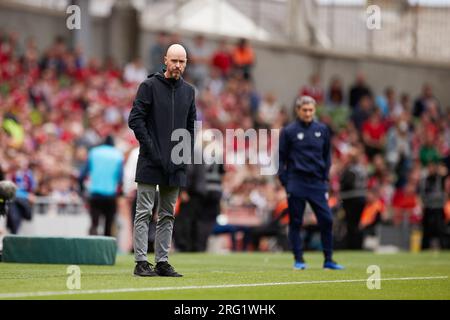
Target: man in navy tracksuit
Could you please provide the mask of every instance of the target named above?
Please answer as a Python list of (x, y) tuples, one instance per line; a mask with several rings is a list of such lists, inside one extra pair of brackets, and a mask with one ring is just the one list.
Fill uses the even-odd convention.
[(325, 261), (323, 266), (327, 269), (344, 269), (332, 260), (332, 214), (327, 201), (328, 181), (329, 170), (331, 165), (330, 144), (330, 132), (324, 124), (314, 121), (315, 107), (316, 103), (314, 99), (308, 96), (303, 96), (296, 101), (296, 109), (297, 119), (283, 129), (280, 136), (279, 151), (279, 178), (287, 193), (290, 219), (289, 230), (289, 238), (293, 251), (295, 259), (294, 269), (305, 269), (306, 265), (304, 260), (300, 233), (306, 202), (310, 204), (317, 218), (320, 230)]

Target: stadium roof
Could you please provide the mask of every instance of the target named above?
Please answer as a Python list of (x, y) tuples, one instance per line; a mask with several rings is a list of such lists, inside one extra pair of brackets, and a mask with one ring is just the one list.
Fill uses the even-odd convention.
[[(450, 6), (450, 0), (408, 0), (409, 5), (414, 5), (419, 4), (420, 6), (439, 7), (445, 7)], [(367, 0), (317, 0), (320, 5), (328, 5), (332, 4), (341, 5), (367, 5)]]
[(412, 5), (414, 5), (418, 4), (422, 6), (441, 6), (443, 7), (450, 6), (450, 0), (408, 0), (408, 2)]
[[(71, 0), (0, 0), (4, 3), (9, 3), (23, 5), (36, 8), (59, 11), (65, 11), (65, 8), (71, 4)], [(104, 17), (108, 16), (111, 12), (111, 7), (119, 0), (90, 0), (89, 10), (91, 15), (95, 16)], [(419, 4), (420, 6), (431, 7), (450, 7), (450, 0), (407, 0), (410, 5), (414, 5)], [(360, 5), (362, 6), (367, 4), (367, 0), (315, 0), (321, 5), (329, 5), (333, 4), (338, 5)], [(138, 10), (148, 10), (156, 6), (157, 7), (160, 2), (156, 1), (150, 3), (146, 0), (131, 0), (131, 2)], [(283, 2), (288, 3), (288, 0), (269, 0), (271, 1), (283, 3)], [(174, 1), (167, 1), (168, 4)], [(197, 0), (193, 0), (192, 2), (197, 2)], [(217, 2), (226, 2), (225, 0)]]
[(219, 35), (235, 37), (240, 37), (263, 40), (269, 39), (269, 33), (254, 22), (252, 20), (226, 1), (206, 0), (192, 0), (181, 6), (177, 12), (173, 12), (167, 15), (161, 14), (157, 17), (154, 16), (156, 10), (145, 10), (142, 19), (142, 24), (147, 27), (156, 28), (162, 28), (179, 29), (194, 32), (209, 33)]

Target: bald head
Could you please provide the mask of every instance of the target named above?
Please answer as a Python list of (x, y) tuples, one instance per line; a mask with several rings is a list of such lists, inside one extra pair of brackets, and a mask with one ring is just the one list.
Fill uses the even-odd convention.
[(177, 56), (180, 55), (184, 56), (186, 59), (186, 51), (184, 47), (182, 45), (178, 44), (173, 44), (171, 45), (170, 45), (166, 53), (166, 56), (177, 55)]
[(166, 72), (164, 74), (166, 78), (172, 78), (179, 79), (185, 69), (187, 61), (187, 56), (186, 51), (182, 45), (178, 44), (170, 45), (164, 58), (164, 62), (167, 68)]

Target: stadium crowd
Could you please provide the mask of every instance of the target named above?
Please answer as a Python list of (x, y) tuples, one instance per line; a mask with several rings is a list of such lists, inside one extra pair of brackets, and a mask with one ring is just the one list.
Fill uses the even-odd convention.
[[(332, 167), (330, 177), (330, 204), (336, 212), (347, 212), (343, 221), (347, 231), (342, 247), (358, 249), (363, 247), (363, 238), (377, 222), (399, 224), (405, 220), (423, 228), (423, 248), (429, 248), (431, 238), (436, 237), (440, 240), (439, 246), (449, 248), (448, 231), (450, 220), (450, 180), (448, 174), (450, 167), (450, 107), (437, 100), (430, 85), (424, 84), (422, 93), (399, 93), (394, 86), (387, 86), (384, 92), (375, 94), (361, 72), (350, 89), (345, 87), (337, 74), (326, 88), (317, 74), (311, 76), (309, 83), (291, 90), (314, 97), (318, 104), (316, 117), (328, 125), (333, 135)], [(138, 143), (126, 123), (138, 85), (148, 74), (144, 61), (138, 58), (121, 68), (111, 59), (83, 61), (81, 50), (69, 48), (64, 38), (58, 38), (42, 53), (32, 38), (23, 41), (18, 34), (3, 32), (0, 36), (0, 168), (5, 178), (13, 180), (18, 186), (17, 198), (23, 200), (8, 223), (9, 232), (18, 233), (21, 218), (30, 219), (29, 208), (37, 197), (44, 196), (54, 199), (81, 199), (86, 196), (80, 191), (79, 178), (91, 148), (100, 144), (109, 136), (114, 137), (116, 147), (127, 159)], [(210, 50), (203, 36), (198, 36), (190, 43), (182, 43), (187, 47), (189, 62), (185, 76), (197, 89), (197, 112), (204, 128), (231, 129), (280, 129), (293, 119), (293, 106), (280, 104), (274, 92), (259, 93), (252, 80), (252, 70), (257, 58), (249, 43), (244, 39), (233, 45), (224, 40), (220, 41), (215, 50)], [(276, 176), (261, 176), (257, 165), (226, 165), (221, 185), (221, 206), (214, 216), (233, 207), (253, 207), (259, 219), (258, 229), (244, 229), (249, 237), (264, 234), (263, 225), (272, 226), (275, 220), (281, 228), (288, 222), (278, 216), (286, 202), (285, 194)], [(160, 70), (166, 47), (172, 40), (168, 34), (160, 33), (150, 49), (148, 58), (153, 72)], [(127, 188), (120, 194), (132, 198), (132, 188)], [(314, 217), (306, 217), (305, 226), (314, 225)], [(268, 234), (279, 232), (267, 227)], [(181, 202), (190, 200), (184, 193)], [(253, 239), (246, 244), (259, 243)]]

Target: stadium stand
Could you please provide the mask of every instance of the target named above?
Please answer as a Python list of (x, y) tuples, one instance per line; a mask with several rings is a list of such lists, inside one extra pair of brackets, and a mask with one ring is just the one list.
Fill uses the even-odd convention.
[[(97, 145), (110, 133), (116, 138), (116, 145), (126, 157), (137, 143), (126, 122), (138, 84), (135, 80), (146, 70), (140, 62), (131, 71), (132, 61), (125, 69), (113, 60), (83, 59), (81, 51), (69, 47), (65, 37), (56, 37), (50, 46), (40, 50), (35, 40), (5, 29), (0, 35), (0, 122), (2, 129), (0, 136), (0, 164), (6, 177), (18, 183), (25, 199), (32, 204), (36, 215), (43, 196), (61, 207), (70, 199), (77, 204), (85, 198), (78, 188), (77, 179), (86, 160), (89, 149)], [(356, 79), (353, 86), (343, 86), (342, 76), (348, 77), (348, 71), (335, 75), (328, 85), (323, 83), (319, 75), (311, 74), (311, 83), (290, 83), (292, 92), (323, 92), (318, 110), (318, 118), (327, 124), (333, 133), (333, 165), (331, 171), (330, 192), (339, 199), (341, 175), (346, 155), (354, 148), (362, 149), (361, 163), (368, 177), (367, 184), (379, 206), (384, 208), (380, 223), (392, 225), (383, 232), (402, 232), (397, 227), (405, 223), (421, 228), (423, 220), (419, 189), (430, 165), (437, 164), (446, 180), (442, 191), (448, 196), (450, 189), (448, 175), (450, 163), (450, 112), (447, 101), (439, 101), (428, 83), (423, 83), (423, 92), (399, 91), (396, 86), (387, 86), (384, 92), (374, 91), (372, 83), (361, 74), (351, 74)], [(281, 129), (292, 117), (292, 106), (282, 102), (274, 92), (261, 90), (256, 86), (252, 68), (248, 68), (242, 73), (233, 53), (238, 43), (237, 39), (232, 43), (222, 43), (208, 53), (208, 75), (197, 95), (198, 118), (203, 121), (203, 126), (223, 131), (227, 128), (256, 128)], [(261, 223), (268, 221), (280, 200), (279, 195), (283, 190), (275, 177), (261, 177), (257, 165), (227, 165), (223, 185), (223, 213), (232, 212), (227, 208), (253, 207)], [(450, 204), (447, 199), (444, 224), (446, 240), (440, 244), (448, 247), (449, 211)], [(8, 226), (9, 230), (20, 233), (20, 223), (25, 215), (18, 213), (15, 227)], [(129, 220), (128, 205), (119, 216)], [(342, 208), (336, 208), (336, 220), (341, 219)], [(129, 241), (123, 241), (122, 250), (130, 250)], [(261, 63), (256, 49), (253, 64)], [(364, 212), (373, 212), (368, 202)], [(186, 80), (193, 79), (188, 68)], [(374, 220), (364, 215), (364, 222)], [(188, 48), (193, 45), (183, 38)], [(356, 99), (351, 107), (351, 97)], [(355, 98), (355, 91), (362, 93)]]

